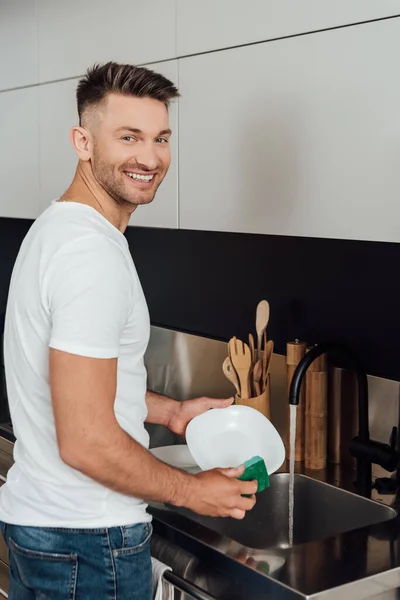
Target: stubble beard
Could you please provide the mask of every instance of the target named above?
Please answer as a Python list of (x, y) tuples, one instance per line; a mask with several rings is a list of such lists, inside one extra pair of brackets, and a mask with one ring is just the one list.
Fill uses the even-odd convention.
[[(99, 184), (114, 201), (119, 205), (125, 204), (135, 207), (148, 204), (152, 202), (161, 183), (164, 177), (160, 180), (156, 182), (151, 190), (136, 191), (129, 194), (124, 186), (130, 183), (124, 185), (123, 181), (127, 176), (123, 171), (115, 171), (113, 166), (100, 159), (94, 151), (92, 165), (93, 174), (96, 180)], [(154, 177), (158, 177), (158, 174)]]

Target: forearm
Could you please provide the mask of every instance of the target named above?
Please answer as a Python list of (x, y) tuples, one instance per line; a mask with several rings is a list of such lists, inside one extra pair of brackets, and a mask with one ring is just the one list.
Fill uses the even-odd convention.
[(180, 405), (180, 402), (174, 400), (166, 396), (148, 390), (146, 393), (146, 401), (148, 412), (146, 422), (155, 424), (159, 424), (168, 427), (173, 416), (176, 412)]
[(178, 506), (187, 505), (195, 484), (195, 478), (191, 475), (158, 461), (151, 453), (133, 439), (115, 422), (107, 431), (94, 433), (85, 439), (71, 444), (68, 454), (61, 458), (69, 465), (105, 486), (124, 494), (150, 501), (166, 502)]

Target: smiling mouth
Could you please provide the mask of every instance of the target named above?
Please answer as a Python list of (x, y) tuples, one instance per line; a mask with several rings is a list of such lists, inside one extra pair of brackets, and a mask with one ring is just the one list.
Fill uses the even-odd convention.
[(155, 175), (153, 174), (146, 175), (142, 174), (139, 174), (131, 172), (125, 172), (127, 176), (131, 178), (133, 180), (145, 183), (149, 183), (153, 180)]

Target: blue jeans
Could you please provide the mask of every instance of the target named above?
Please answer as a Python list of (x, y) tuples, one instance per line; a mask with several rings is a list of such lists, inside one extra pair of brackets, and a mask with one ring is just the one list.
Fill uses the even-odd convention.
[(0, 522), (1, 530), (9, 550), (10, 562), (10, 583), (9, 600), (151, 600), (152, 589), (150, 542), (152, 527), (150, 523), (100, 529), (78, 529), (31, 527), (11, 525)]

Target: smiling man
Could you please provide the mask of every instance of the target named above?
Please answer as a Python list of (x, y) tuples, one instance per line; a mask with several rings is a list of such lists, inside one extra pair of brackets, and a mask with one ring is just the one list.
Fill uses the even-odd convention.
[(257, 483), (237, 481), (244, 467), (190, 475), (156, 460), (148, 450), (149, 438), (143, 422), (160, 423), (182, 436), (190, 419), (210, 408), (228, 406), (232, 400), (200, 398), (179, 402), (147, 391), (144, 357), (151, 329), (144, 295), (123, 233), (135, 208), (151, 202), (170, 165), (168, 103), (179, 94), (171, 81), (145, 68), (109, 63), (91, 68), (77, 86), (79, 125), (71, 130), (71, 140), (79, 160), (74, 179), (67, 191), (36, 220), (23, 242), (13, 272), (7, 308), (4, 341), (6, 378), (11, 415), (17, 440), (14, 451), (15, 462), (0, 493), (0, 513), (2, 532), (10, 551), (10, 600), (34, 600), (42, 597), (54, 600), (151, 600), (151, 561), (150, 556), (151, 518), (146, 509), (150, 500), (186, 507), (203, 515), (241, 517), (254, 506)]

